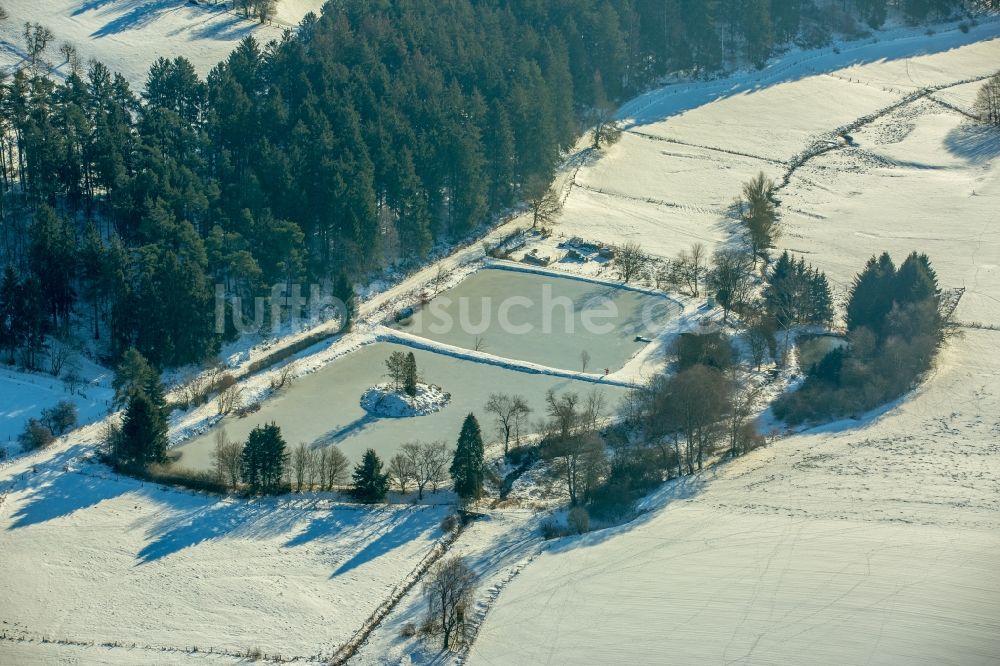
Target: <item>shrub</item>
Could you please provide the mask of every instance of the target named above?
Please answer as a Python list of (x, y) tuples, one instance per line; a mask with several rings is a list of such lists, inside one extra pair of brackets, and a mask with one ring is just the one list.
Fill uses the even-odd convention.
[(590, 528), (590, 518), (586, 509), (582, 507), (575, 507), (568, 512), (567, 523), (570, 533), (581, 534), (588, 532)]
[(155, 464), (150, 466), (138, 476), (159, 484), (185, 487), (193, 490), (218, 494), (226, 494), (228, 489), (225, 483), (221, 481), (215, 473), (208, 471), (198, 471)]
[(411, 638), (417, 635), (417, 628), (415, 624), (411, 622), (404, 624), (400, 631), (400, 636), (404, 638)]
[(440, 523), (441, 530), (445, 532), (452, 532), (459, 528), (460, 522), (461, 522), (457, 514), (452, 513), (445, 516)]
[(729, 338), (718, 332), (701, 334), (682, 333), (674, 343), (674, 351), (677, 357), (679, 370), (683, 370), (697, 364), (701, 364), (721, 370), (726, 370), (734, 364), (735, 353)]
[(548, 540), (565, 536), (565, 530), (557, 520), (553, 518), (549, 518), (542, 522), (540, 528), (543, 539)]
[(78, 412), (75, 404), (69, 401), (60, 401), (55, 406), (42, 411), (41, 423), (49, 429), (54, 436), (58, 437), (72, 429), (77, 425)]
[(31, 418), (26, 422), (24, 430), (18, 437), (18, 441), (23, 451), (27, 452), (45, 447), (52, 443), (55, 439), (50, 429), (37, 419)]

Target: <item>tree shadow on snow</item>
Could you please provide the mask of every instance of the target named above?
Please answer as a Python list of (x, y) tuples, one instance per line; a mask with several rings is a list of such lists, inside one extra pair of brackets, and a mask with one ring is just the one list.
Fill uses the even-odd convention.
[(369, 413), (342, 427), (328, 432), (315, 439), (310, 445), (310, 448), (321, 448), (341, 443), (345, 440), (355, 435), (359, 434), (379, 421), (380, 418)]
[(984, 164), (1000, 156), (1000, 128), (970, 123), (964, 123), (949, 132), (944, 141), (946, 148), (951, 154), (964, 159), (973, 164)]
[(334, 578), (348, 572), (366, 563), (374, 560), (408, 543), (415, 541), (423, 535), (425, 539), (432, 540), (436, 538), (438, 529), (430, 529), (435, 523), (428, 524), (428, 510), (394, 511), (388, 525), (383, 524), (379, 526), (379, 532), (377, 537), (367, 543), (363, 549), (358, 552), (334, 571), (329, 578)]
[(43, 463), (39, 464), (12, 480), (10, 491), (29, 491), (29, 496), (13, 514), (13, 521), (7, 530), (12, 530), (39, 524), (70, 515), (80, 510), (92, 507), (106, 500), (115, 498), (135, 489), (137, 484), (129, 478), (118, 478), (104, 466), (95, 466), (101, 475), (91, 475), (85, 470), (81, 472), (65, 471), (65, 466), (84, 452), (85, 446), (77, 445), (69, 448)]
[[(147, 529), (147, 537), (152, 540), (135, 555), (140, 565), (158, 560), (188, 548), (210, 541), (225, 538), (260, 539), (271, 538), (289, 531), (303, 518), (301, 511), (284, 509), (275, 506), (275, 502), (267, 499), (257, 501), (243, 500), (218, 500), (206, 502), (202, 497), (196, 506), (173, 512), (157, 521)], [(167, 491), (167, 499), (175, 492)]]

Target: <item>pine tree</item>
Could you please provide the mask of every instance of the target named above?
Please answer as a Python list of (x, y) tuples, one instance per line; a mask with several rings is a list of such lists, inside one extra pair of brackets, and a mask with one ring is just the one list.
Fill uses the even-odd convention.
[(413, 398), (417, 393), (418, 371), (414, 354), (412, 351), (407, 354), (404, 366), (403, 381), (404, 392)]
[(135, 394), (146, 390), (154, 381), (158, 383), (159, 379), (156, 372), (150, 365), (143, 355), (134, 348), (130, 348), (123, 354), (122, 359), (115, 370), (115, 375), (112, 381), (112, 387), (114, 391), (114, 399), (113, 404), (120, 407), (128, 403)]
[(286, 450), (286, 444), (279, 427), (273, 422), (254, 428), (251, 432), (243, 449), (241, 461), (241, 477), (251, 493), (273, 494), (279, 491), (284, 472), (289, 456)]
[(936, 274), (931, 265), (927, 255), (912, 252), (901, 265), (896, 273), (894, 295), (895, 302), (901, 305), (920, 302), (930, 299), (938, 299), (939, 291)]
[(881, 335), (885, 317), (891, 309), (894, 297), (895, 267), (887, 252), (878, 257), (871, 256), (862, 272), (855, 277), (849, 297), (847, 308), (847, 326), (850, 331), (863, 326), (868, 327), (877, 335)]
[(164, 462), (166, 458), (167, 438), (167, 424), (162, 410), (142, 391), (138, 391), (130, 397), (123, 419), (117, 451), (113, 452), (116, 464), (124, 467), (141, 469), (150, 464)]
[(338, 308), (342, 308), (341, 312), (343, 317), (341, 331), (346, 332), (351, 330), (357, 313), (357, 300), (353, 286), (346, 272), (341, 271), (334, 282), (332, 290)]
[(368, 449), (363, 456), (361, 463), (357, 465), (353, 473), (354, 496), (360, 501), (370, 503), (382, 502), (385, 498), (389, 488), (389, 475), (383, 472), (383, 463), (373, 449)]
[(20, 281), (13, 265), (9, 264), (5, 267), (0, 286), (0, 350), (7, 350), (9, 363), (13, 364), (15, 359), (15, 351), (19, 345), (22, 334), (22, 323), (18, 317), (20, 298)]
[(484, 447), (480, 427), (474, 414), (470, 413), (466, 418), (463, 424), (450, 470), (456, 494), (465, 501), (478, 499), (482, 495), (484, 478)]

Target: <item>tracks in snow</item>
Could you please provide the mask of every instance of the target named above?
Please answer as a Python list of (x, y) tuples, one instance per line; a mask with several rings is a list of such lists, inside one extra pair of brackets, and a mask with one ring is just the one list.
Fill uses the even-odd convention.
[(950, 107), (950, 106), (933, 97), (933, 93), (961, 85), (978, 82), (990, 78), (994, 74), (988, 74), (969, 78), (945, 84), (924, 87), (906, 95), (897, 102), (855, 120), (821, 136), (802, 152), (797, 155), (788, 162), (787, 169), (775, 191), (779, 191), (788, 186), (796, 171), (811, 160), (828, 152), (842, 148), (848, 145), (844, 135), (854, 132), (899, 109), (926, 97)]
[(403, 598), (419, 583), (430, 568), (444, 556), (465, 530), (468, 523), (464, 518), (458, 528), (446, 534), (404, 579), (396, 585), (389, 597), (375, 610), (349, 640), (339, 648), (327, 662), (333, 666), (341, 666), (357, 654), (360, 649), (364, 646), (371, 635), (382, 623), (396, 607)]
[(693, 143), (671, 138), (659, 136), (631, 129), (625, 132), (648, 140), (667, 143), (721, 153), (729, 155), (743, 157), (763, 161), (777, 165), (786, 166), (787, 162), (773, 158), (716, 147)]

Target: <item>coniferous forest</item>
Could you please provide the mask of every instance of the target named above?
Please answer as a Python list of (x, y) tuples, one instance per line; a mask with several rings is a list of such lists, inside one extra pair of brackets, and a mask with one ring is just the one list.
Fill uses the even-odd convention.
[(5, 360), (34, 368), (47, 336), (69, 333), (72, 322), (83, 321), (109, 362), (133, 346), (159, 368), (200, 361), (219, 348), (214, 311), (215, 284), (250, 304), (277, 283), (336, 282), (361, 278), (388, 266), (419, 262), (435, 245), (465, 238), (505, 209), (546, 189), (556, 162), (591, 119), (670, 72), (702, 75), (734, 63), (759, 64), (784, 45), (823, 46), (834, 35), (859, 34), (884, 22), (888, 6), (898, 6), (915, 22), (963, 7), (961, 0), (847, 0), (830, 3), (807, 0), (562, 0), (332, 1), (278, 43), (260, 44), (248, 37), (202, 81), (185, 57), (154, 62), (140, 91), (98, 62), (57, 81), (34, 67), (23, 67), (0, 85), (0, 352)]

